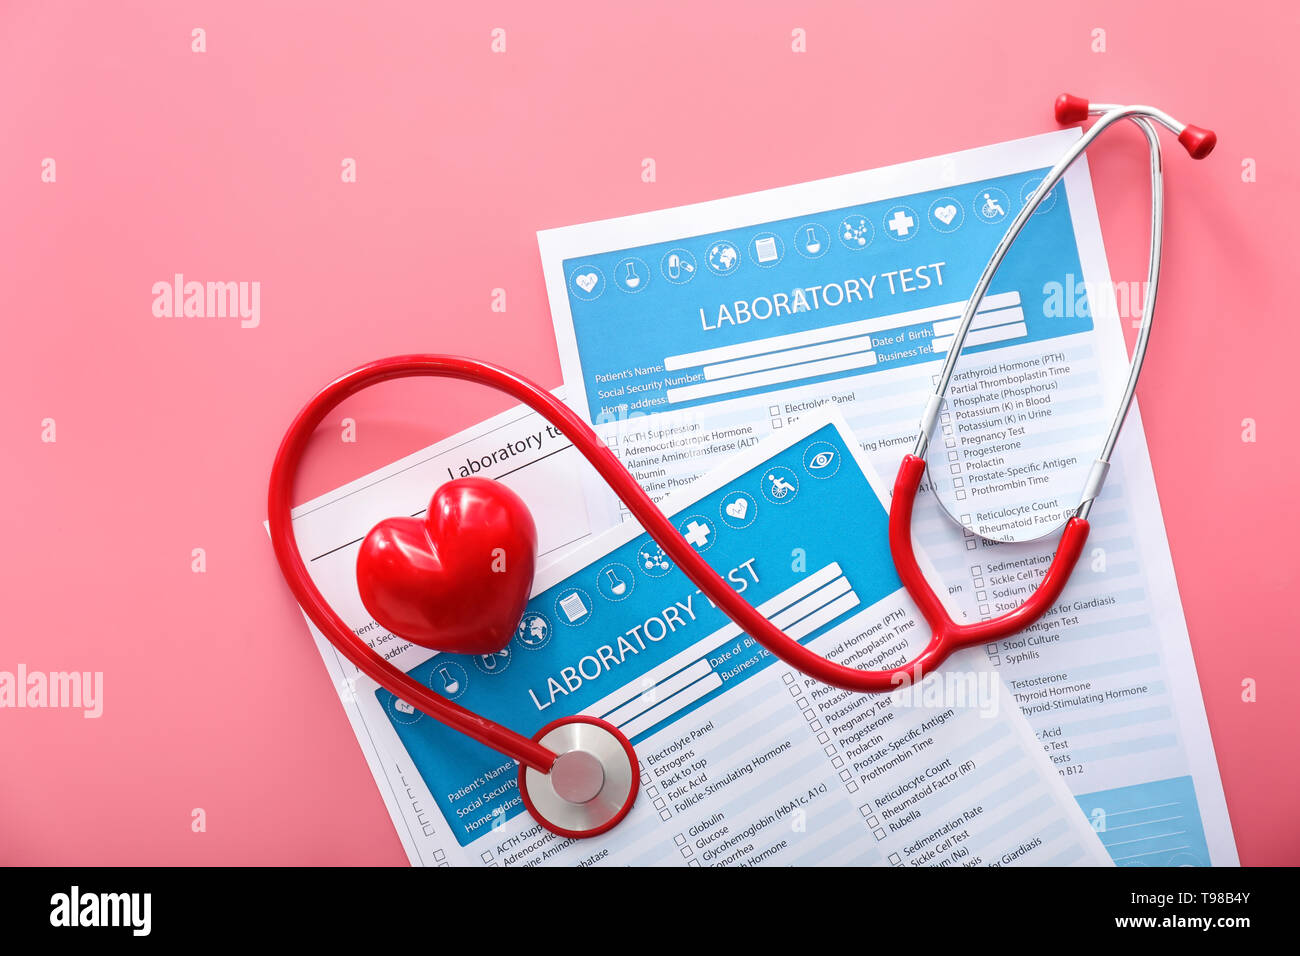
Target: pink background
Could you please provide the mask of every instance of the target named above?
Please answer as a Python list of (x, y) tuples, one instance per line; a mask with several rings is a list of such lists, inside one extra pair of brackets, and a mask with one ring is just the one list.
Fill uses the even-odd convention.
[[(400, 845), (262, 530), (267, 472), (283, 427), (312, 390), (364, 359), (413, 350), (488, 357), (552, 387), (560, 380), (534, 231), (852, 171), (1049, 130), (1058, 91), (1158, 105), (1219, 132), (1220, 149), (1201, 165), (1168, 151), (1168, 218), (1160, 320), (1140, 396), (1201, 681), (1243, 863), (1300, 863), (1296, 593), (1297, 483), (1295, 266), (1297, 125), (1273, 93), (1296, 89), (1296, 5), (1098, 2), (1077, 13), (1052, 4), (646, 3), (496, 4), (6, 2), (0, 10), (0, 296), (5, 330), (0, 395), (3, 612), (0, 669), (104, 671), (105, 713), (98, 721), (69, 710), (0, 710), (0, 863), (404, 863)], [(357, 444), (339, 442), (338, 415), (320, 431), (300, 496), (315, 495), (505, 407), (494, 394), (465, 384), (386, 385), (343, 408), (359, 422)], [(1146, 236), (1146, 151), (1127, 129), (1090, 154), (1115, 279), (1142, 279)], [(261, 281), (261, 327), (224, 320), (154, 318), (151, 286), (181, 271), (192, 279)], [(491, 28), (507, 29), (507, 53), (489, 52)], [(342, 158), (357, 159), (358, 183), (340, 182)], [(194, 547), (207, 549), (208, 573), (190, 572)], [(191, 53), (191, 28), (206, 29), (207, 53)], [(489, 311), (495, 287), (509, 292), (505, 315)], [(658, 182), (640, 181), (642, 158), (656, 159)], [(57, 160), (57, 183), (41, 183), (43, 158)], [(1241, 702), (1245, 677), (1258, 681), (1258, 703)], [(190, 832), (194, 807), (207, 811), (207, 833)], [(1106, 29), (1107, 53), (1090, 51), (1092, 29)], [(792, 29), (807, 31), (807, 53), (791, 53)], [(1258, 442), (1242, 442), (1242, 419), (1257, 420)], [(57, 443), (40, 441), (45, 417), (57, 420)], [(1258, 183), (1241, 181), (1245, 157), (1257, 160)]]

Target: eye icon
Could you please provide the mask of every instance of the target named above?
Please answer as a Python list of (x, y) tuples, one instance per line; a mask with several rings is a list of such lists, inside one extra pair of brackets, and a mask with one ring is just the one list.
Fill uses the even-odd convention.
[(813, 470), (821, 470), (829, 466), (833, 461), (835, 456), (833, 452), (827, 451), (823, 451), (816, 454), (809, 462), (809, 468)]

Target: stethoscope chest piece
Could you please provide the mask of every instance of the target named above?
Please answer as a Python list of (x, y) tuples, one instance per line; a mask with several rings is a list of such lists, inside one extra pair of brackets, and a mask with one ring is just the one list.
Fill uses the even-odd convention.
[(596, 718), (579, 715), (560, 719), (544, 727), (534, 738), (537, 743), (559, 755), (548, 774), (521, 764), (519, 778), (520, 793), (527, 808), (544, 827), (560, 835), (573, 838), (591, 837), (607, 831), (623, 819), (635, 801), (639, 787), (639, 772), (636, 756), (628, 739), (613, 726)]

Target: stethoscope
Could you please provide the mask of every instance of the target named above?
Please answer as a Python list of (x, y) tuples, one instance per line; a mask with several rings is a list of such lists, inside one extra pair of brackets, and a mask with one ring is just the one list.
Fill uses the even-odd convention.
[[(541, 387), (505, 369), (468, 358), (433, 354), (405, 355), (382, 359), (352, 370), (322, 389), (297, 415), (282, 440), (271, 473), (268, 504), (271, 539), (282, 574), (307, 616), (326, 638), (363, 673), (397, 697), (431, 717), (518, 762), (518, 786), (523, 803), (540, 825), (567, 838), (591, 837), (608, 831), (627, 815), (637, 796), (641, 771), (630, 740), (610, 723), (585, 715), (566, 716), (543, 727), (530, 738), (465, 709), (399, 670), (378, 654), (339, 617), (312, 581), (296, 542), (291, 519), (293, 483), (308, 440), (322, 420), (345, 399), (379, 382), (418, 376), (448, 377), (488, 385), (531, 407), (563, 433), (609, 485), (648, 534), (693, 583), (740, 628), (786, 664), (826, 684), (856, 692), (882, 692), (918, 682), (958, 649), (1012, 636), (1038, 620), (1059, 597), (1081, 553), (1089, 531), (1088, 514), (1103, 485), (1122, 424), (1131, 405), (1149, 339), (1160, 265), (1163, 217), (1162, 154), (1154, 123), (1169, 129), (1193, 158), (1208, 156), (1217, 141), (1214, 132), (1180, 123), (1160, 110), (1145, 106), (1096, 105), (1064, 94), (1056, 102), (1056, 119), (1065, 124), (1103, 114), (1038, 184), (996, 248), (967, 303), (934, 392), (926, 404), (913, 452), (904, 457), (895, 481), (889, 520), (889, 546), (901, 580), (932, 630), (928, 645), (911, 661), (887, 670), (860, 670), (827, 660), (784, 634), (727, 583), (680, 534), (622, 464), (582, 419)], [(968, 330), (995, 274), (1021, 230), (1066, 171), (1106, 128), (1123, 119), (1131, 119), (1145, 134), (1151, 154), (1152, 213), (1147, 295), (1124, 394), (1075, 512), (1066, 523), (1051, 564), (1033, 594), (1016, 609), (982, 622), (956, 624), (920, 570), (911, 539), (912, 508), (926, 467), (925, 454)], [(493, 522), (509, 524), (520, 540), (536, 540), (530, 516), (516, 495), (497, 482), (461, 478), (459, 510), (442, 517), (463, 523), (460, 533), (474, 536)], [(468, 623), (481, 619), (482, 594), (449, 595), (447, 599)], [(500, 650), (515, 633), (509, 621), (493, 626), (487, 638)]]

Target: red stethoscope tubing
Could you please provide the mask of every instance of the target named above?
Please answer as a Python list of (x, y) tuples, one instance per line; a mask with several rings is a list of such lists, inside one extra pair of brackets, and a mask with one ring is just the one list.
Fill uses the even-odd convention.
[(622, 464), (583, 420), (548, 392), (524, 378), (491, 364), (459, 356), (420, 354), (384, 358), (352, 370), (321, 390), (299, 413), (282, 439), (271, 474), (268, 503), (272, 545), (285, 581), (308, 617), (335, 647), (371, 679), (431, 717), (508, 756), (544, 773), (549, 771), (557, 755), (524, 736), (453, 703), (413, 679), (382, 658), (335, 613), (313, 582), (296, 543), (291, 516), (294, 480), (308, 440), (325, 416), (347, 398), (378, 382), (418, 376), (448, 377), (488, 385), (533, 408), (566, 436), (611, 487), (640, 524), (695, 585), (736, 624), (782, 661), (819, 681), (852, 692), (881, 692), (920, 680), (958, 648), (1011, 635), (1037, 620), (1056, 601), (1082, 550), (1088, 531), (1088, 522), (1074, 517), (1066, 526), (1053, 563), (1034, 594), (1018, 608), (987, 621), (960, 626), (952, 620), (920, 570), (913, 550), (910, 527), (913, 505), (926, 464), (913, 454), (905, 457), (896, 479), (889, 523), (890, 548), (901, 579), (933, 631), (929, 644), (915, 659), (889, 670), (861, 670), (829, 661), (788, 637), (738, 594), (679, 533)]

